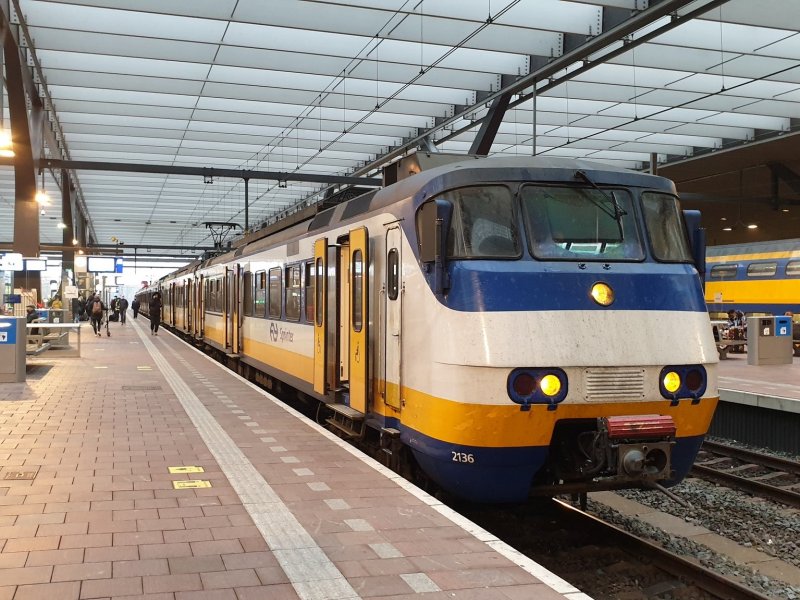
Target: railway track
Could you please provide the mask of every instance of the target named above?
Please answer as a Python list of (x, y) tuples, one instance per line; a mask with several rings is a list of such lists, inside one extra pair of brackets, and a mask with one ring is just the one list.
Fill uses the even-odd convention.
[(712, 481), (800, 509), (800, 462), (767, 455), (753, 451), (712, 442), (705, 441), (701, 449), (701, 453), (692, 469), (691, 474), (697, 477)]
[(664, 548), (659, 545), (639, 537), (580, 510), (565, 502), (554, 500), (555, 504), (563, 514), (563, 518), (580, 530), (594, 530), (608, 543), (622, 548), (633, 556), (644, 558), (659, 569), (663, 570), (689, 585), (699, 588), (714, 597), (732, 600), (767, 600), (768, 597), (738, 582), (707, 568), (695, 561), (687, 559)]

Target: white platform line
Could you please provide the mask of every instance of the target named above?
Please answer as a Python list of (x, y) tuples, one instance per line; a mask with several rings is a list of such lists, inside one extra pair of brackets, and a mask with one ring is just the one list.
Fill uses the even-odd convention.
[(350, 445), (322, 426), (312, 421), (274, 396), (235, 372), (227, 368), (191, 345), (185, 344), (186, 349), (194, 352), (227, 374), (237, 379), (303, 423), (386, 477), (449, 520), (488, 545), (495, 551), (538, 579), (553, 590), (573, 600), (592, 600), (592, 598), (552, 572), (499, 539), (495, 535), (488, 532), (394, 472)]
[[(361, 598), (341, 573), (289, 510), (244, 454), (159, 351), (134, 321), (134, 327), (157, 366), (168, 383), (234, 489), (301, 599), (306, 600), (357, 600)], [(175, 351), (166, 346), (170, 353), (177, 356)]]

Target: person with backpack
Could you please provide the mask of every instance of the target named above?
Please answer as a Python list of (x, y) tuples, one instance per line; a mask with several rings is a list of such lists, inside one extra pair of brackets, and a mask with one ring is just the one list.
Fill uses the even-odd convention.
[(158, 329), (161, 321), (161, 313), (162, 307), (161, 294), (157, 292), (152, 295), (149, 305), (149, 314), (151, 325), (151, 334), (157, 336)]
[(91, 301), (87, 303), (87, 308), (94, 333), (99, 337), (102, 337), (101, 332), (103, 313), (106, 309), (104, 303), (100, 300), (100, 296), (96, 294)]

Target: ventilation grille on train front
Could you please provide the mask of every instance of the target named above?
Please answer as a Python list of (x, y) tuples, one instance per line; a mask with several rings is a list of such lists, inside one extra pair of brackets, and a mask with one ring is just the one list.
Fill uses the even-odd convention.
[(638, 400), (644, 398), (644, 386), (645, 370), (640, 368), (589, 368), (584, 371), (584, 396), (587, 401), (596, 402), (614, 399), (618, 400), (623, 399)]

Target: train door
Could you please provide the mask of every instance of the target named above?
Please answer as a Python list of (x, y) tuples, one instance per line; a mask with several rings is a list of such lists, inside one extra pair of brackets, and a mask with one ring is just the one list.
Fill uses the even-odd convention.
[(201, 274), (199, 281), (197, 292), (197, 304), (198, 326), (198, 332), (197, 334), (199, 338), (204, 338), (205, 309), (205, 291), (206, 284), (205, 277)]
[(329, 380), (327, 376), (327, 347), (328, 339), (327, 334), (328, 318), (327, 295), (327, 281), (328, 249), (327, 238), (320, 238), (314, 242), (314, 265), (313, 272), (315, 280), (314, 287), (314, 391), (319, 394), (325, 395), (327, 391), (327, 384)]
[(332, 339), (336, 341), (332, 352), (337, 357), (336, 366), (337, 389), (345, 389), (349, 383), (349, 345), (350, 341), (349, 328), (349, 305), (350, 297), (349, 288), (350, 280), (349, 275), (350, 249), (347, 237), (339, 239), (336, 249), (334, 280), (329, 282), (330, 289), (335, 291), (335, 302), (337, 309), (331, 312), (335, 317), (329, 330), (333, 329)]
[(194, 334), (196, 308), (195, 307), (195, 282), (193, 278), (190, 278), (187, 285), (188, 289), (187, 294), (187, 333)]
[(350, 231), (349, 242), (349, 263), (346, 272), (347, 285), (342, 287), (347, 289), (348, 303), (348, 352), (347, 357), (350, 400), (350, 407), (362, 413), (367, 413), (369, 377), (369, 351), (368, 347), (369, 311), (368, 301), (369, 281), (369, 239), (366, 226)]
[(177, 287), (175, 282), (171, 282), (168, 294), (169, 310), (169, 319), (168, 323), (172, 326), (175, 326), (176, 320), (175, 306), (176, 288)]
[(223, 296), (224, 300), (224, 317), (225, 347), (230, 349), (233, 354), (238, 353), (239, 327), (239, 318), (240, 312), (238, 304), (238, 293), (239, 265), (225, 268)]
[(382, 291), (383, 309), (383, 330), (382, 334), (383, 342), (381, 366), (381, 391), (384, 402), (395, 409), (400, 409), (401, 368), (402, 294), (402, 280), (401, 231), (398, 225), (394, 225), (387, 230), (385, 250), (386, 280)]
[(242, 353), (243, 343), (244, 301), (245, 296), (244, 279), (244, 268), (238, 263), (236, 267), (234, 291), (234, 301), (236, 309), (236, 314), (234, 335), (233, 342), (233, 353)]

